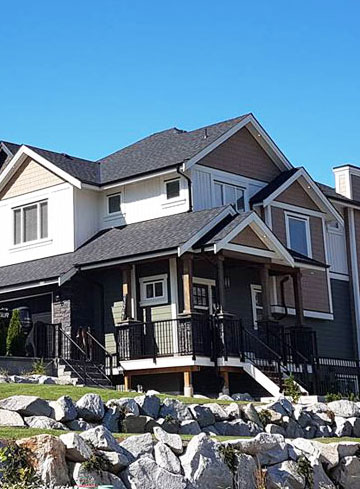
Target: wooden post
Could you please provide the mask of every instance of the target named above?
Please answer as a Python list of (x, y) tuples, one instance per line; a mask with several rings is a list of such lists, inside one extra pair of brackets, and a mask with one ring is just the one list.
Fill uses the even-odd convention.
[(224, 258), (222, 255), (218, 255), (217, 264), (218, 285), (219, 297), (220, 312), (221, 314), (225, 312), (226, 308), (225, 286), (224, 267)]
[(182, 275), (183, 289), (184, 305), (183, 314), (191, 314), (193, 311), (193, 256), (190, 254), (185, 254), (183, 258), (183, 268)]
[(261, 269), (260, 273), (261, 277), (262, 290), (263, 308), (263, 321), (267, 321), (272, 318), (271, 317), (271, 306), (270, 289), (269, 267), (266, 263)]
[(301, 272), (298, 268), (292, 276), (294, 291), (295, 306), (296, 314), (296, 321), (298, 326), (303, 326), (304, 324), (304, 319), (303, 300), (302, 291), (301, 276)]
[(124, 377), (124, 387), (125, 391), (130, 391), (132, 386), (131, 385), (131, 375), (129, 374), (125, 374)]
[(125, 316), (121, 319), (126, 320), (131, 319), (132, 315), (131, 310), (131, 268), (130, 266), (127, 266), (122, 269), (122, 287), (124, 306), (124, 312), (123, 316)]
[(193, 397), (194, 391), (193, 392), (192, 377), (192, 372), (189, 370), (185, 371), (184, 372), (184, 396), (189, 397)]
[(224, 384), (222, 389), (222, 393), (226, 395), (230, 395), (229, 380), (229, 372), (227, 371), (220, 371), (222, 378), (223, 376)]

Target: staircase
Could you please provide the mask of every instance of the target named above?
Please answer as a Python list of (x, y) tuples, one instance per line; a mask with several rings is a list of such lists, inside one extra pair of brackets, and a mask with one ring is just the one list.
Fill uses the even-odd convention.
[(59, 359), (57, 363), (57, 375), (60, 381), (64, 380), (64, 384), (70, 382), (78, 386), (89, 386), (99, 388), (107, 388), (109, 389), (114, 388), (110, 379), (105, 373), (101, 367), (96, 364), (89, 361), (84, 362), (77, 360), (69, 360)]

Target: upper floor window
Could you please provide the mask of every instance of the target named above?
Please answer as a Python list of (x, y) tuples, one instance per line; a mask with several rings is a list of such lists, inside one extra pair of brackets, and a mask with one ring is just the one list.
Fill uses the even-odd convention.
[(216, 181), (214, 182), (215, 198), (215, 205), (220, 206), (228, 204), (234, 204), (238, 211), (245, 211), (245, 191), (243, 188), (233, 185)]
[(107, 198), (107, 202), (108, 214), (113, 214), (122, 212), (121, 211), (121, 193), (115, 193), (117, 194), (108, 195)]
[(166, 194), (166, 199), (169, 200), (177, 198), (180, 196), (180, 180), (181, 179), (178, 178), (166, 181), (165, 180)]
[(167, 280), (167, 273), (162, 275), (153, 276), (147, 277), (143, 277), (139, 279), (140, 285), (140, 306), (148, 306), (167, 303), (168, 299)]
[(310, 231), (309, 218), (305, 216), (302, 216), (291, 214), (286, 213), (286, 222), (287, 240), (287, 244), (288, 248), (306, 256), (311, 257), (311, 238)]
[(40, 202), (20, 207), (13, 209), (14, 233), (14, 243), (15, 245), (46, 238), (48, 237), (48, 202), (45, 201)]

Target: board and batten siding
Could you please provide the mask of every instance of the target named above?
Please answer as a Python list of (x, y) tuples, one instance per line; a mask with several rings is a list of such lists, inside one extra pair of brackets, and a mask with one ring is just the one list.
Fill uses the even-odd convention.
[(344, 275), (349, 275), (347, 256), (346, 241), (345, 232), (343, 226), (342, 228), (336, 229), (328, 228), (327, 232), (328, 252), (328, 259), (330, 267), (330, 271), (336, 273)]
[(351, 179), (352, 199), (355, 200), (360, 201), (360, 177), (352, 174), (350, 178), (352, 178)]
[(28, 158), (27, 160), (14, 175), (1, 193), (0, 198), (2, 200), (25, 194), (57, 185), (62, 184), (63, 180), (53, 173), (32, 159)]

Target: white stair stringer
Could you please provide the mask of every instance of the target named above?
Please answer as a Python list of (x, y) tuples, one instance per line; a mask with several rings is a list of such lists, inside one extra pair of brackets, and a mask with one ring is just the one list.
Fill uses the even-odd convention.
[(260, 385), (268, 392), (274, 397), (278, 397), (281, 393), (279, 386), (274, 382), (259, 369), (251, 363), (245, 362), (243, 365), (243, 370), (249, 375)]

